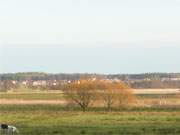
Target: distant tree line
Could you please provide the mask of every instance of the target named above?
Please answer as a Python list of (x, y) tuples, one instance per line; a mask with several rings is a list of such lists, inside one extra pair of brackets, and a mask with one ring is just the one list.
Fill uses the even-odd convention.
[(170, 78), (180, 78), (180, 73), (144, 73), (142, 74), (119, 74), (107, 75), (107, 77), (111, 79), (116, 78), (124, 80), (131, 79), (129, 80), (134, 79), (142, 79), (140, 80), (148, 78), (151, 79), (155, 79)]
[(180, 89), (180, 81), (169, 81), (171, 80), (167, 81), (155, 80), (151, 80), (149, 81), (145, 81), (137, 82), (129, 83), (129, 85), (133, 88), (138, 88), (140, 89), (143, 88), (141, 89), (146, 88), (176, 88)]
[(89, 73), (79, 74), (81, 73), (67, 74), (62, 73), (60, 74), (51, 74), (35, 72), (30, 72), (26, 73), (20, 73), (10, 74), (12, 73), (6, 74), (0, 74), (0, 80), (15, 80), (19, 81), (24, 80), (31, 80), (35, 81), (40, 80), (73, 80), (84, 79), (96, 77), (97, 78), (102, 78), (106, 77), (105, 75), (95, 74), (87, 74)]

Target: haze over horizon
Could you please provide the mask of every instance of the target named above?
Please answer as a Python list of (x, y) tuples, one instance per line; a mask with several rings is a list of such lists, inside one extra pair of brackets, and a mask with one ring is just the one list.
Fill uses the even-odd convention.
[(153, 0), (149, 1), (139, 0), (68, 0), (33, 0), (29, 1), (19, 0), (8, 0), (4, 1), (0, 1), (0, 73), (25, 72), (37, 72), (60, 73), (103, 73), (107, 74), (122, 73), (137, 73), (160, 72), (180, 72), (180, 0)]

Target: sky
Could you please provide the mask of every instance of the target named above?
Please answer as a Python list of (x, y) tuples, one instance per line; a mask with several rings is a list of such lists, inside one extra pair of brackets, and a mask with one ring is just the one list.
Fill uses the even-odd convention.
[(159, 72), (180, 72), (180, 0), (32, 0), (28, 1), (22, 0), (0, 0), (0, 73), (31, 72), (66, 73), (103, 73), (107, 74), (124, 73), (136, 73)]

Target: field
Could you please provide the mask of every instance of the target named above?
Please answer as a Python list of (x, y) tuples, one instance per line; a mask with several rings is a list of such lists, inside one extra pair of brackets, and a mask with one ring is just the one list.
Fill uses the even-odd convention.
[[(20, 130), (20, 135), (84, 135), (148, 135), (180, 135), (180, 108), (178, 104), (170, 105), (162, 105), (156, 104), (150, 107), (146, 106), (142, 106), (120, 109), (115, 109), (110, 112), (105, 111), (103, 108), (98, 107), (94, 107), (90, 108), (87, 112), (83, 112), (77, 107), (67, 107), (62, 104), (64, 103), (52, 104), (45, 103), (48, 101), (63, 101), (63, 96), (59, 93), (7, 93), (5, 94), (0, 94), (1, 101), (0, 106), (0, 123), (6, 123), (14, 125)], [(168, 94), (142, 94), (137, 95), (139, 101), (150, 100), (154, 101), (154, 100), (158, 101), (162, 96), (166, 96), (167, 102), (174, 100), (178, 101), (179, 96), (174, 93)], [(46, 101), (42, 103), (33, 102), (32, 104), (28, 104), (24, 101), (30, 102), (35, 101)], [(9, 104), (3, 103), (2, 104), (2, 100), (11, 101)], [(19, 102), (13, 103), (14, 100), (21, 101), (22, 103)]]

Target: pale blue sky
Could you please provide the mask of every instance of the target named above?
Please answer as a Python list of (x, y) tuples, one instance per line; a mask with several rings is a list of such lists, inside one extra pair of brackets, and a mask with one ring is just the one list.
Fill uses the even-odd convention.
[(133, 73), (156, 72), (180, 72), (180, 0), (88, 0), (31, 0), (27, 1), (23, 0), (0, 0), (0, 73), (14, 72), (37, 71), (58, 73), (62, 72), (69, 73), (67, 72), (114, 73)]

